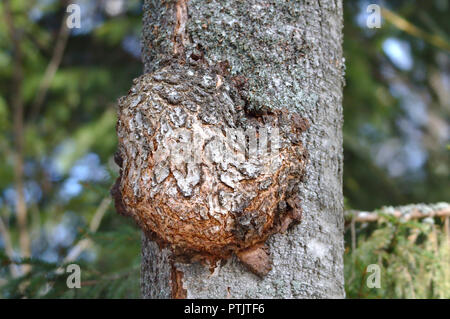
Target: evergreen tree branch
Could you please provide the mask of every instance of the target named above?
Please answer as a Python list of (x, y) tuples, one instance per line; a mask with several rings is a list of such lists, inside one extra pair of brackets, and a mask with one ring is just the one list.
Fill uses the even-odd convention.
[[(91, 233), (95, 233), (98, 229), (103, 218), (108, 208), (111, 203), (111, 197), (105, 197), (100, 204), (90, 222), (89, 229)], [(72, 248), (64, 259), (63, 263), (67, 263), (75, 260), (81, 253), (92, 245), (92, 240), (88, 238), (82, 239), (74, 246)]]

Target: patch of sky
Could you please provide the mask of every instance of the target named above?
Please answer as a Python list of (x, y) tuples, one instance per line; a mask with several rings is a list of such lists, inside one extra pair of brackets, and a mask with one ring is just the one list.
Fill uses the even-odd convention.
[(116, 16), (122, 14), (126, 9), (126, 5), (125, 0), (106, 0), (102, 3), (104, 11), (109, 15), (112, 16)]
[[(26, 203), (30, 204), (39, 202), (42, 197), (42, 191), (40, 187), (37, 182), (33, 181), (27, 181), (24, 185), (24, 194)], [(16, 195), (17, 193), (15, 187), (9, 187), (4, 190), (3, 195), (4, 200), (6, 204), (14, 208), (16, 204)]]
[(125, 50), (126, 51), (136, 58), (140, 58), (141, 54), (141, 46), (140, 39), (138, 36), (134, 35), (128, 35), (126, 36), (125, 36), (122, 42), (122, 45)]
[(55, 223), (50, 221), (45, 227), (46, 229), (37, 240), (34, 241), (32, 249), (33, 255), (42, 259), (48, 262), (57, 262), (66, 256), (61, 255), (62, 248), (69, 248), (74, 242), (78, 233), (77, 229), (84, 225), (80, 216), (73, 212), (67, 211), (59, 222)]
[(412, 173), (416, 176), (422, 176), (420, 173), (428, 158), (428, 154), (423, 144), (423, 136), (422, 127), (428, 120), (427, 106), (422, 97), (400, 82), (393, 82), (390, 86), (390, 91), (393, 96), (400, 99), (400, 105), (404, 112), (404, 115), (398, 117), (396, 121), (396, 125), (400, 132), (400, 137), (390, 139), (374, 147), (374, 152), (375, 160), (378, 165), (386, 168), (391, 176), (396, 177)]
[(392, 38), (388, 38), (384, 41), (382, 46), (383, 50), (395, 66), (396, 66), (400, 69), (405, 71), (410, 70), (413, 66), (413, 61), (410, 44), (406, 41), (390, 37)]
[(45, 9), (49, 6), (55, 3), (55, 0), (39, 0), (35, 2), (35, 3), (29, 11), (28, 15), (30, 20), (31, 20), (35, 22), (39, 21), (44, 15), (45, 13)]
[(82, 158), (76, 162), (70, 170), (69, 177), (65, 181), (60, 192), (60, 196), (65, 200), (69, 199), (80, 194), (83, 188), (81, 184), (83, 182), (100, 182), (109, 179), (109, 174), (105, 168), (101, 163), (98, 155), (94, 153), (88, 153)]

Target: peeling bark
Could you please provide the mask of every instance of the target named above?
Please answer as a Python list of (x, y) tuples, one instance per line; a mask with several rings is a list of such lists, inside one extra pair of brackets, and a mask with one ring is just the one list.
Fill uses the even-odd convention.
[(184, 51), (184, 48), (188, 41), (186, 30), (186, 24), (188, 19), (187, 4), (187, 0), (177, 0), (175, 5), (176, 9), (176, 20), (174, 32), (174, 55), (182, 55)]
[[(234, 256), (224, 262), (217, 262), (213, 271), (201, 263), (176, 261), (174, 250), (151, 241), (147, 236), (143, 236), (142, 285), (143, 296), (147, 298), (167, 298), (180, 296), (190, 298), (306, 298), (343, 297), (343, 207), (342, 184), (342, 92), (344, 67), (342, 53), (342, 1), (277, 1), (268, 2), (261, 0), (237, 1), (166, 1), (146, 0), (144, 7), (143, 48), (145, 72), (153, 73), (171, 64), (175, 52), (180, 61), (203, 60), (210, 66), (229, 65), (231, 78), (221, 77), (213, 78), (213, 89), (221, 90), (223, 86), (233, 86), (239, 91), (246, 108), (246, 114), (261, 115), (285, 109), (291, 114), (298, 113), (299, 117), (291, 116), (289, 122), (300, 127), (304, 117), (312, 126), (298, 139), (310, 153), (304, 183), (296, 184), (287, 203), (293, 210), (277, 228), (286, 232), (273, 234), (267, 240), (273, 265), (271, 271), (263, 278), (253, 275)], [(261, 261), (267, 258), (262, 251), (247, 252), (247, 260)], [(251, 262), (254, 272), (267, 272), (266, 263)], [(174, 123), (183, 123), (183, 114), (174, 110)], [(212, 121), (224, 120), (221, 116), (214, 115), (203, 118)], [(288, 229), (290, 222), (298, 220), (302, 214), (302, 223)], [(233, 182), (233, 176), (224, 176), (223, 182)], [(186, 196), (192, 183), (187, 182)], [(136, 197), (131, 186), (132, 198)], [(254, 244), (261, 243), (260, 237)], [(139, 185), (134, 185), (139, 193)]]

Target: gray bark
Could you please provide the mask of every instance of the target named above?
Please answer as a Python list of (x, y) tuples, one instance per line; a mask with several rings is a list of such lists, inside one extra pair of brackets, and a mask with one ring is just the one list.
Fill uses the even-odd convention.
[(145, 72), (156, 71), (174, 51), (174, 30), (182, 31), (185, 23), (185, 34), (180, 36), (187, 52), (201, 44), (206, 60), (213, 64), (220, 61), (229, 61), (233, 75), (242, 75), (248, 79), (251, 103), (256, 107), (285, 108), (298, 113), (309, 120), (311, 127), (303, 136), (303, 142), (310, 155), (306, 181), (299, 191), (302, 201), (303, 221), (285, 234), (275, 234), (268, 240), (273, 260), (273, 270), (262, 279), (246, 270), (234, 257), (215, 269), (214, 273), (199, 263), (187, 264), (171, 262), (171, 251), (160, 248), (144, 236), (142, 243), (142, 268), (141, 281), (143, 298), (173, 298), (174, 272), (183, 275), (179, 282), (189, 298), (344, 298), (343, 257), (343, 223), (342, 164), (343, 160), (342, 141), (342, 96), (344, 65), (342, 46), (343, 9), (341, 0), (302, 1), (262, 0), (240, 1), (236, 0), (220, 1), (188, 0), (187, 5), (188, 19), (181, 21), (183, 25), (176, 25), (176, 5), (184, 4), (184, 0), (172, 1), (146, 0), (144, 6), (143, 49)]

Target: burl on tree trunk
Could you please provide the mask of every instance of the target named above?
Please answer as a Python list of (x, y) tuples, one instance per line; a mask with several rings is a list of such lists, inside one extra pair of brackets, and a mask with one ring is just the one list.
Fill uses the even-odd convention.
[(266, 275), (271, 269), (269, 253), (264, 243), (269, 236), (277, 232), (284, 232), (292, 223), (301, 221), (300, 201), (296, 191), (304, 175), (307, 155), (300, 141), (300, 134), (307, 129), (308, 123), (297, 114), (286, 110), (260, 111), (256, 114), (246, 99), (245, 79), (229, 76), (226, 61), (211, 67), (199, 56), (193, 53), (185, 60), (175, 57), (159, 70), (142, 76), (136, 80), (128, 95), (119, 101), (117, 132), (119, 139), (119, 146), (116, 158), (121, 170), (113, 192), (119, 213), (133, 217), (146, 234), (162, 247), (168, 246), (177, 258), (185, 262), (202, 261), (214, 269), (218, 260), (228, 259), (233, 253), (253, 272), (260, 276)]
[[(141, 283), (144, 297), (157, 298), (225, 298), (283, 297), (281, 298), (344, 297), (343, 280), (342, 112), (343, 63), (342, 50), (342, 2), (338, 0), (303, 1), (227, 0), (145, 0), (144, 4), (143, 53), (146, 74), (136, 80), (128, 95), (119, 101), (117, 133), (120, 145), (115, 159), (121, 168), (121, 175), (113, 189), (118, 211), (133, 217), (144, 231)], [(242, 263), (259, 277), (244, 269)]]

